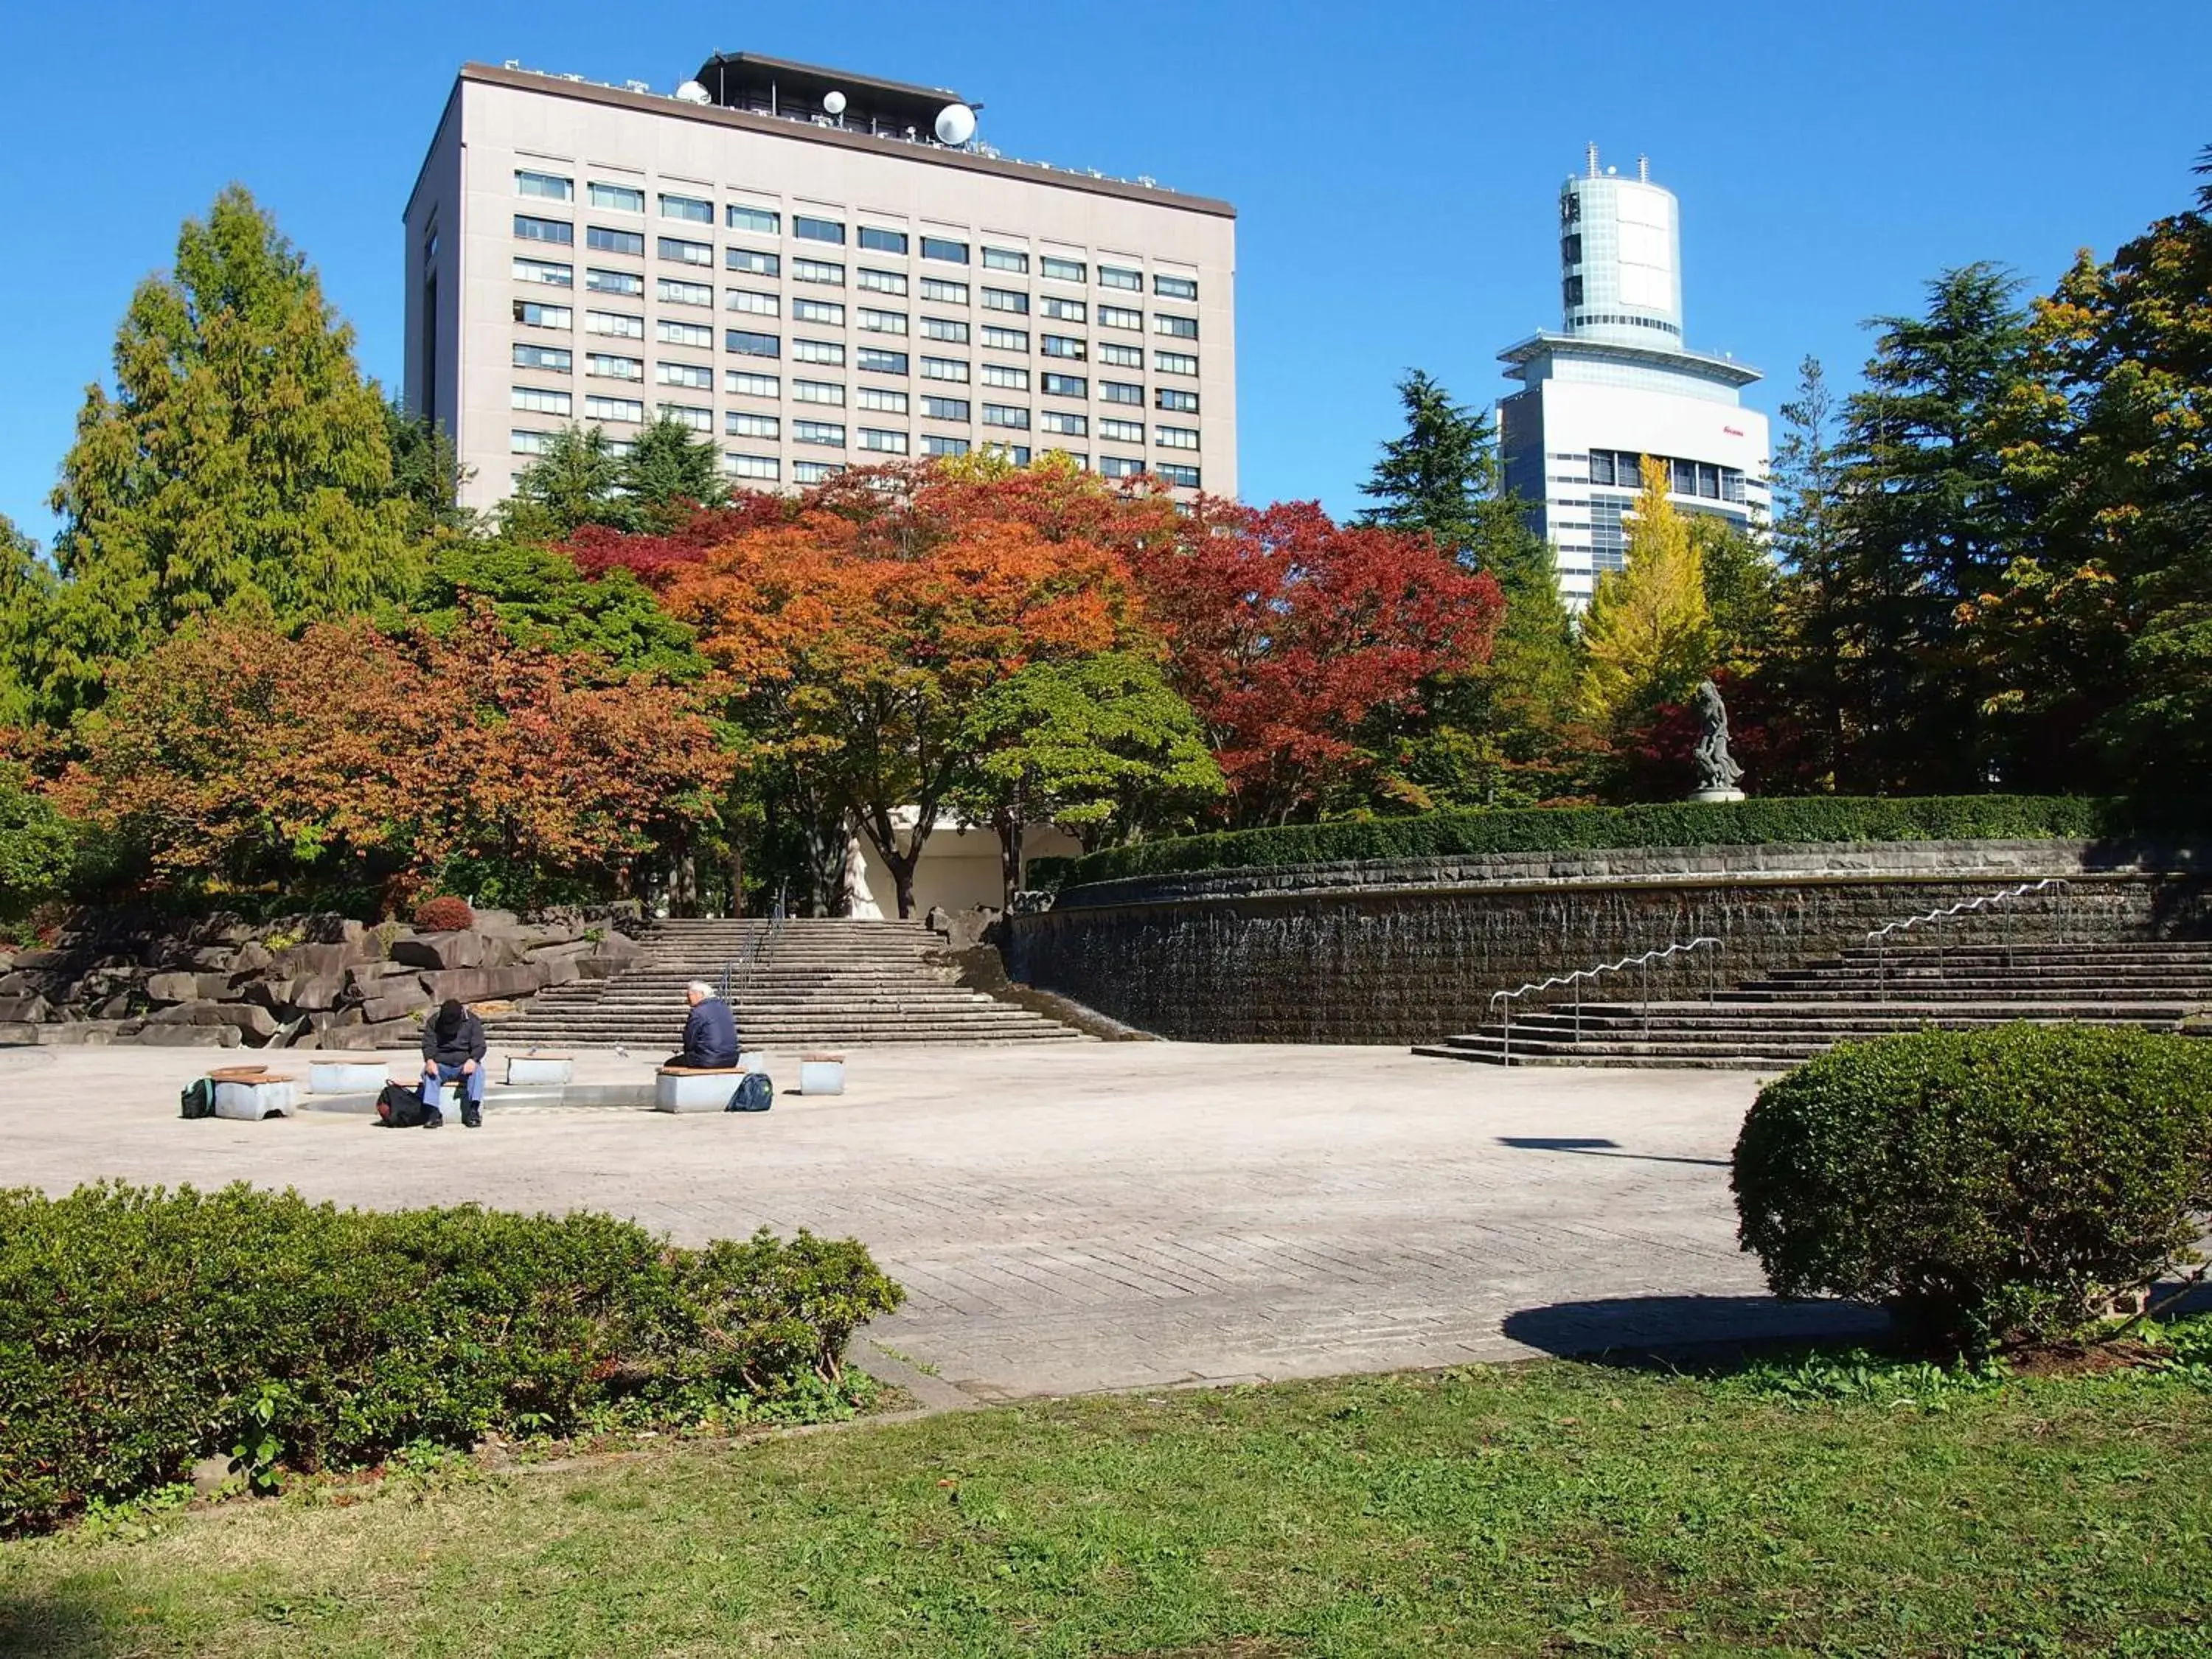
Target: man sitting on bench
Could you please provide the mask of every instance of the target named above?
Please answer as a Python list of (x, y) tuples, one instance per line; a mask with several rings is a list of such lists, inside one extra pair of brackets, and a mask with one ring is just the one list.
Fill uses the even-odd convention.
[(481, 1019), (458, 1000), (447, 1000), (424, 1024), (422, 1040), (423, 1063), (421, 1092), (424, 1127), (441, 1127), (441, 1097), (444, 1083), (459, 1082), (463, 1125), (472, 1129), (481, 1125), (485, 1082), (486, 1038)]
[(690, 1009), (684, 1033), (684, 1049), (665, 1062), (666, 1066), (695, 1070), (732, 1070), (738, 1065), (739, 1044), (733, 1012), (727, 1002), (714, 995), (712, 988), (704, 981), (694, 981), (686, 987), (686, 999)]

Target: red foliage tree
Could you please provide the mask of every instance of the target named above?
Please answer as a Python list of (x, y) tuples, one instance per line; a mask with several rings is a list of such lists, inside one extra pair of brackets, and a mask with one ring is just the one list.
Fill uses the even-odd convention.
[(599, 525), (580, 526), (560, 545), (585, 575), (595, 579), (617, 566), (630, 570), (650, 588), (663, 589), (684, 569), (702, 563), (709, 551), (752, 531), (786, 522), (793, 510), (789, 499), (764, 492), (737, 491), (724, 506), (697, 510), (683, 527), (667, 534), (633, 533)]
[(1380, 527), (1338, 526), (1315, 503), (1288, 503), (1257, 509), (1207, 499), (1175, 521), (1172, 534), (1139, 537), (1129, 557), (1148, 615), (1169, 640), (1170, 678), (1198, 714), (1231, 789), (1234, 819), (1243, 825), (1287, 821), (1372, 771), (1390, 726), (1419, 715), (1426, 681), (1486, 662), (1504, 603), (1496, 580), (1439, 559), (1425, 539)]

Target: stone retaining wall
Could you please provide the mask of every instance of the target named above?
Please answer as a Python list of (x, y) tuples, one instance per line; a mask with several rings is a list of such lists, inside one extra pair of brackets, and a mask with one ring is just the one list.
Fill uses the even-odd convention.
[[(1704, 934), (1724, 942), (1652, 974), (1652, 993), (1693, 994), (1856, 945), (1870, 928), (2045, 876), (2067, 878), (2066, 891), (1943, 927), (1945, 939), (2197, 937), (2212, 933), (2199, 850), (2045, 841), (1820, 844), (1368, 861), (1137, 878), (1072, 889), (1046, 911), (1006, 918), (1000, 946), (1012, 976), (1159, 1036), (1191, 1040), (1401, 1043), (1431, 1040), (1481, 1024), (1491, 993)], [(1605, 984), (1634, 995), (1626, 975)]]

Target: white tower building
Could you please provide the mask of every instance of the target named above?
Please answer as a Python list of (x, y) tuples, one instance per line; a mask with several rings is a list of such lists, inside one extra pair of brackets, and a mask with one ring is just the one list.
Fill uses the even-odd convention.
[(1672, 192), (1651, 182), (1643, 159), (1632, 180), (1601, 169), (1592, 144), (1583, 175), (1566, 180), (1560, 192), (1563, 330), (1535, 334), (1499, 354), (1510, 376), (1524, 386), (1498, 406), (1504, 483), (1530, 504), (1530, 526), (1555, 546), (1563, 595), (1576, 608), (1586, 604), (1598, 573), (1624, 563), (1626, 515), (1639, 486), (1639, 461), (1648, 455), (1668, 464), (1676, 506), (1753, 526), (1768, 517), (1766, 418), (1741, 404), (1741, 389), (1760, 378), (1754, 368), (1684, 349), (1678, 203)]

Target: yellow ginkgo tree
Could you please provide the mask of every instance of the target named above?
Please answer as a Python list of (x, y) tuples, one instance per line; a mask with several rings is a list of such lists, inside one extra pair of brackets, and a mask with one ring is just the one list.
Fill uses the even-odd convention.
[(1647, 456), (1642, 461), (1642, 486), (1628, 529), (1625, 568), (1601, 574), (1581, 623), (1586, 664), (1580, 692), (1583, 714), (1603, 730), (1613, 732), (1663, 702), (1685, 702), (1712, 665), (1716, 640), (1705, 590), (1701, 554), (1686, 521), (1669, 501), (1667, 463)]

